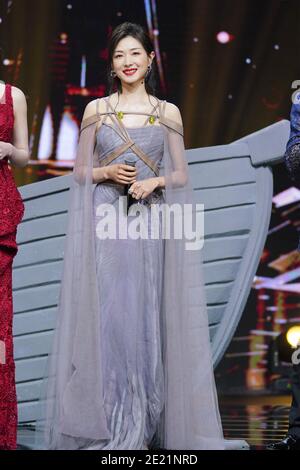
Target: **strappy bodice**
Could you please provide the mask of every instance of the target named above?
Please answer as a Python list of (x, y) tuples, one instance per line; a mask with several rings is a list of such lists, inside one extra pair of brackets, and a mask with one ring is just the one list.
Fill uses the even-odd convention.
[[(152, 108), (151, 113), (133, 112), (124, 112), (124, 114), (141, 114), (149, 116), (154, 116), (151, 123), (148, 118), (144, 125), (137, 127), (124, 126), (124, 123), (117, 116), (117, 114), (112, 107), (108, 97), (103, 98), (106, 104), (105, 112), (99, 112), (99, 98), (96, 102), (96, 113), (93, 115), (83, 120), (80, 131), (83, 132), (86, 128), (99, 122), (101, 123), (100, 128), (95, 128), (97, 142), (96, 143), (94, 155), (94, 166), (106, 166), (114, 162), (119, 162), (124, 163), (125, 158), (131, 155), (137, 157), (137, 166), (142, 165), (141, 169), (147, 167), (148, 173), (144, 177), (159, 176), (159, 166), (163, 156), (164, 134), (164, 127), (175, 131), (183, 136), (183, 130), (182, 125), (166, 117), (165, 114), (166, 100), (162, 101), (155, 97), (157, 103)], [(106, 123), (108, 115), (110, 119), (110, 123)], [(155, 120), (160, 124), (154, 124)]]
[[(89, 126), (94, 124), (97, 122), (102, 120), (102, 116), (108, 115), (113, 116), (114, 122), (118, 122), (118, 127), (121, 126), (122, 130), (126, 134), (126, 130), (134, 128), (132, 127), (125, 127), (123, 123), (120, 124), (119, 120), (116, 116), (116, 112), (112, 109), (106, 109), (106, 111), (101, 113), (99, 111), (99, 98), (96, 103), (96, 113), (82, 121), (80, 132)], [(159, 109), (159, 113), (157, 116), (161, 126), (161, 124), (175, 131), (183, 136), (183, 129), (182, 125), (166, 117), (165, 114), (166, 100), (163, 101), (156, 98), (158, 102), (156, 103)], [(132, 114), (142, 114), (146, 115), (151, 116), (151, 114), (138, 112), (130, 112)], [(104, 97), (107, 106), (109, 106), (108, 101), (107, 101), (109, 97)], [(157, 125), (145, 125), (140, 127), (153, 127)], [(130, 113), (128, 112), (123, 112), (125, 114)], [(106, 119), (104, 116), (103, 123)]]
[(106, 166), (110, 164), (125, 163), (125, 160), (135, 160), (138, 175), (136, 179), (143, 179), (155, 176), (158, 176), (163, 155), (164, 143), (163, 129), (159, 126), (146, 126), (129, 129), (130, 141), (125, 143), (113, 127), (103, 123), (97, 133), (96, 140), (95, 155), (94, 159), (97, 161), (95, 166)]
[[(137, 111), (134, 112), (130, 111), (125, 111), (121, 113), (124, 114), (129, 114), (146, 115), (148, 116), (142, 126), (134, 126), (136, 127), (129, 126), (125, 126), (123, 121), (118, 119), (119, 123), (123, 131), (126, 132), (127, 129), (136, 129), (148, 125), (150, 126), (155, 125), (154, 122), (155, 118), (157, 120), (159, 119), (159, 115), (157, 111), (158, 107), (159, 109), (160, 104), (159, 100), (155, 97), (157, 101), (157, 102), (152, 108), (150, 113), (139, 112)], [(110, 102), (110, 96), (104, 98), (106, 105), (107, 114), (106, 115), (103, 121), (104, 123), (108, 116), (109, 114), (113, 119), (117, 118), (117, 114), (115, 110), (113, 108), (111, 103)], [(99, 114), (99, 100), (97, 100), (97, 114)], [(165, 108), (165, 106), (166, 100), (163, 103)], [(152, 124), (151, 119), (151, 118), (154, 118)]]
[[(106, 166), (112, 163), (125, 163), (126, 158), (135, 158), (140, 179), (153, 176), (158, 176), (160, 163), (163, 153), (163, 134), (161, 125), (150, 124), (148, 117), (142, 126), (136, 127), (125, 126), (123, 122), (117, 116), (109, 100), (109, 97), (105, 97), (106, 109), (106, 113), (99, 113), (99, 101), (97, 101), (97, 116), (104, 115), (101, 125), (97, 133), (97, 142), (95, 151), (98, 156), (97, 166)], [(152, 108), (151, 113), (129, 112), (124, 112), (124, 114), (143, 114), (149, 116), (153, 116), (152, 122), (159, 118), (159, 114), (153, 115), (159, 106), (159, 102), (157, 99), (157, 104)], [(110, 123), (107, 122), (109, 116)]]

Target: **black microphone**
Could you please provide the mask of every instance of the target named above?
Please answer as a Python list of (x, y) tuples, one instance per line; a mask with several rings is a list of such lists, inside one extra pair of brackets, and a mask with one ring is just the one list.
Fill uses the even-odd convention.
[[(132, 184), (126, 184), (124, 190), (124, 195), (127, 195), (127, 216), (129, 211), (130, 206), (137, 202), (131, 195), (130, 191), (129, 193), (128, 191), (131, 185)], [(125, 158), (125, 164), (128, 165), (135, 167), (136, 163), (136, 161), (134, 160), (126, 160)]]

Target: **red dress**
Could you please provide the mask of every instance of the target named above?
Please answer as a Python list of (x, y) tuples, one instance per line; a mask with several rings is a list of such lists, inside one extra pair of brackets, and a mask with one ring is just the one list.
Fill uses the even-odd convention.
[[(7, 449), (11, 450), (16, 449), (17, 419), (17, 405), (15, 379), (15, 366), (13, 354), (13, 344), (12, 327), (13, 313), (12, 290), (12, 267), (13, 259), (18, 250), (16, 242), (16, 237), (17, 225), (21, 222), (24, 212), (24, 205), (20, 194), (16, 186), (11, 169), (8, 164), (8, 157), (0, 161), (0, 341), (4, 342), (5, 346), (5, 362), (1, 358), (0, 365), (0, 449)], [(14, 121), (13, 104), (10, 85), (6, 85), (4, 94), (0, 101), (0, 141), (8, 142), (12, 143)]]

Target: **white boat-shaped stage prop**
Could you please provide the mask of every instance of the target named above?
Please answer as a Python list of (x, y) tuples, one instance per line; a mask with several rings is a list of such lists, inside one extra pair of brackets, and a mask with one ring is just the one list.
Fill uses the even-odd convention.
[[(230, 144), (203, 148), (190, 149), (186, 151), (190, 174), (197, 197), (197, 202), (204, 204), (205, 239), (203, 253), (205, 283), (214, 366), (220, 362), (232, 338), (243, 313), (268, 232), (272, 205), (273, 187), (272, 165), (282, 162), (286, 144), (289, 136), (289, 120), (283, 120)], [(71, 175), (56, 177), (19, 188), (25, 203), (25, 214), (18, 231), (19, 251), (14, 261), (13, 272), (14, 336), (19, 422), (18, 442), (22, 445), (33, 447), (32, 428), (39, 413), (38, 395), (54, 329), (62, 269), (64, 241), (67, 221), (68, 198)]]

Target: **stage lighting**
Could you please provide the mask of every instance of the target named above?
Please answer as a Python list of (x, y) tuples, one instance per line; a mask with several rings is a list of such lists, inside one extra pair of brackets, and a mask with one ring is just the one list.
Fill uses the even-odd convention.
[(277, 362), (280, 363), (285, 363), (289, 364), (291, 361), (291, 357), (293, 350), (287, 338), (287, 331), (285, 331), (277, 336), (274, 341), (275, 345), (275, 351), (276, 349), (278, 354), (277, 357)]
[(267, 357), (268, 363), (268, 371), (270, 379), (269, 385), (272, 390), (278, 392), (289, 392), (291, 384), (292, 362), (292, 356), (299, 344), (300, 340), (300, 325), (295, 325), (287, 328), (281, 333), (270, 343)]
[(292, 348), (296, 348), (299, 346), (300, 342), (300, 326), (292, 326), (294, 327), (289, 328), (287, 332), (286, 333), (286, 337), (288, 342)]
[(226, 44), (230, 42), (235, 39), (234, 35), (231, 34), (226, 31), (221, 31), (217, 33), (216, 36), (217, 41), (222, 44)]
[(275, 348), (278, 354), (278, 358), (277, 362), (286, 363), (291, 364), (291, 357), (294, 351), (297, 347), (299, 343), (300, 339), (300, 325), (295, 325), (288, 328), (283, 332), (276, 337), (274, 341)]

